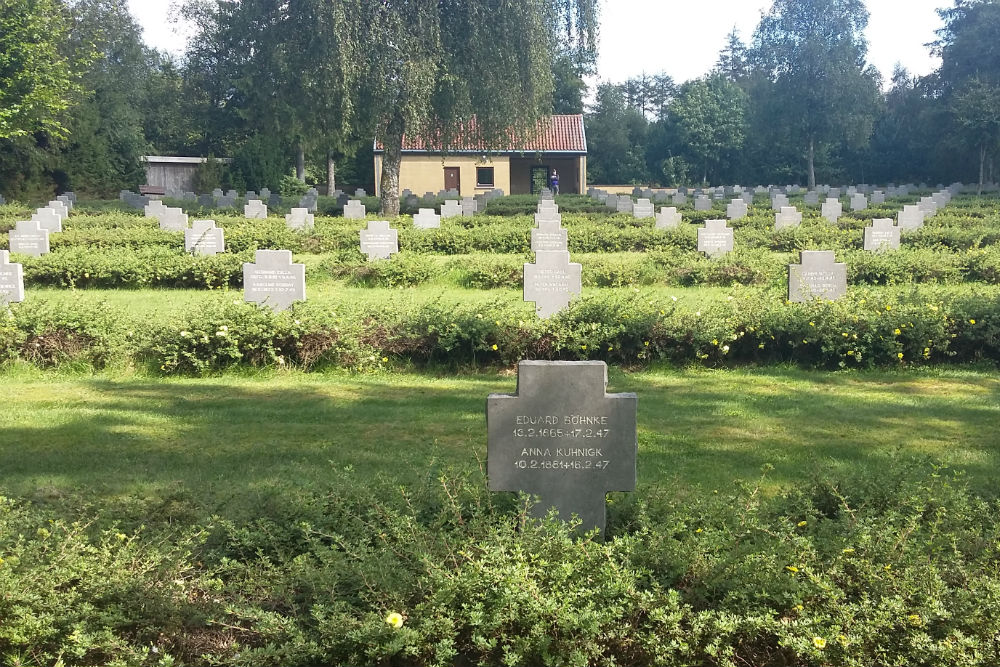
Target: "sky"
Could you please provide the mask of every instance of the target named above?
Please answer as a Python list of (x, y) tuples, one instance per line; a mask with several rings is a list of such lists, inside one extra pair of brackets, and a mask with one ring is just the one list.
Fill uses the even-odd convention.
[[(749, 42), (762, 13), (770, 7), (772, 0), (709, 0), (675, 2), (668, 0), (603, 0), (598, 70), (600, 80), (619, 82), (633, 76), (666, 72), (678, 83), (704, 75), (713, 67), (730, 31), (736, 26), (744, 42)], [(882, 73), (888, 83), (896, 62), (902, 63), (913, 75), (927, 75), (940, 64), (923, 45), (936, 39), (935, 30), (942, 26), (935, 9), (952, 5), (951, 0), (867, 0), (870, 18), (867, 34), (870, 60)], [(152, 46), (177, 54), (183, 51), (186, 38), (182, 29), (168, 20), (170, 9), (177, 0), (128, 0), (131, 11), (143, 27), (145, 40)]]

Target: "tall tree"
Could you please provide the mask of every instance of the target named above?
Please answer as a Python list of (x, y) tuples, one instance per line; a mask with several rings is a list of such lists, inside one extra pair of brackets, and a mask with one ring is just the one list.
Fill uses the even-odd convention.
[(677, 98), (670, 107), (670, 118), (677, 128), (679, 137), (692, 164), (701, 168), (702, 183), (708, 184), (710, 176), (719, 176), (719, 168), (724, 160), (733, 155), (742, 147), (745, 133), (745, 95), (740, 88), (719, 74), (707, 79), (690, 81), (682, 85)]
[(485, 150), (508, 147), (511, 135), (530, 138), (537, 130), (539, 120), (553, 111), (553, 84), (552, 62), (561, 44), (574, 43), (579, 50), (595, 49), (598, 4), (596, 0), (533, 0), (498, 3), (487, 0), (417, 0), (405, 3), (389, 3), (382, 0), (349, 0), (360, 12), (353, 49), (360, 72), (359, 81), (361, 115), (370, 119), (384, 146), (381, 186), (382, 213), (395, 216), (399, 210), (399, 172), (404, 135), (420, 136), (446, 150), (459, 139), (484, 146)]
[(78, 90), (77, 77), (80, 64), (77, 59), (84, 54), (67, 52), (64, 44), (70, 29), (70, 18), (66, 7), (57, 0), (4, 0), (0, 5), (0, 140), (21, 137), (37, 132), (43, 132), (58, 136), (65, 135), (66, 112), (73, 103)]
[(816, 187), (815, 166), (817, 152), (824, 147), (846, 139), (850, 146), (862, 144), (870, 137), (877, 110), (880, 80), (876, 68), (864, 65), (868, 46), (862, 34), (868, 22), (868, 12), (862, 0), (776, 0), (762, 19), (754, 35), (752, 59), (759, 71), (774, 83), (769, 89), (774, 98), (772, 123), (781, 124), (787, 131), (791, 140), (805, 153), (808, 187)]
[(737, 28), (734, 26), (728, 35), (726, 44), (720, 52), (714, 71), (734, 83), (744, 80), (748, 76), (749, 62), (749, 53), (748, 49), (741, 39)]
[(649, 180), (645, 157), (645, 146), (649, 123), (639, 110), (628, 104), (623, 86), (603, 82), (597, 88), (594, 102), (585, 118), (589, 152), (588, 159), (588, 176), (592, 183), (643, 183)]

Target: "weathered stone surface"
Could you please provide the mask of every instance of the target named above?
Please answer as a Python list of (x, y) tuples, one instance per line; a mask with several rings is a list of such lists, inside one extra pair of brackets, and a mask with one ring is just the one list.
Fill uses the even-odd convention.
[(190, 229), (185, 229), (185, 250), (196, 255), (214, 255), (225, 252), (224, 234), (223, 229), (216, 227), (215, 220), (194, 220)]
[(461, 203), (456, 200), (447, 200), (442, 204), (440, 216), (442, 220), (449, 219), (449, 218), (462, 216), (463, 211)]
[(892, 219), (874, 219), (872, 225), (864, 229), (864, 250), (872, 252), (881, 252), (893, 250), (898, 250), (900, 247), (901, 231), (900, 227), (896, 226)]
[(542, 318), (548, 318), (565, 308), (574, 296), (582, 293), (582, 266), (577, 263), (570, 263), (568, 252), (536, 252), (535, 264), (524, 264), (523, 292), (524, 302), (535, 302), (536, 314)]
[(260, 199), (250, 199), (244, 207), (244, 214), (247, 219), (266, 219), (268, 216), (268, 210), (266, 205)]
[(832, 198), (828, 198), (822, 206), (821, 214), (823, 218), (827, 219), (831, 224), (835, 224), (843, 214), (843, 205), (838, 199)]
[(271, 308), (276, 311), (286, 310), (293, 302), (306, 300), (305, 281), (305, 264), (292, 264), (292, 255), (290, 250), (256, 250), (255, 263), (243, 263), (244, 297), (246, 302), (254, 302)]
[(310, 230), (314, 228), (315, 224), (315, 216), (309, 212), (307, 208), (299, 207), (290, 209), (290, 213), (285, 215), (286, 226), (291, 229), (302, 230)]
[(726, 220), (707, 220), (705, 226), (698, 229), (698, 251), (703, 252), (710, 257), (716, 258), (734, 250), (734, 230), (728, 227)]
[(654, 218), (655, 216), (654, 206), (650, 199), (646, 198), (641, 198), (634, 204), (632, 213), (635, 218), (639, 219)]
[(568, 235), (567, 230), (562, 228), (559, 222), (554, 220), (542, 220), (537, 223), (537, 227), (531, 230), (531, 251), (536, 252), (568, 252)]
[(831, 251), (801, 251), (800, 264), (789, 264), (789, 302), (805, 302), (813, 299), (836, 300), (844, 296), (847, 288), (846, 273), (846, 264), (835, 262), (835, 253)]
[(781, 207), (781, 210), (775, 214), (775, 231), (787, 228), (794, 228), (800, 226), (802, 219), (802, 213), (798, 211), (795, 207)]
[(357, 199), (348, 201), (343, 210), (343, 217), (346, 219), (364, 219), (366, 215), (366, 207)]
[(389, 221), (370, 221), (367, 228), (360, 231), (360, 248), (362, 253), (367, 255), (368, 261), (379, 259), (390, 259), (391, 255), (399, 252), (398, 245), (398, 230), (389, 227)]
[(899, 212), (897, 216), (898, 226), (903, 230), (913, 230), (923, 227), (925, 219), (924, 211), (918, 205), (905, 205), (903, 211)]
[(517, 394), (491, 394), (487, 400), (488, 455), (487, 470), (490, 490), (523, 492), (541, 498), (532, 510), (535, 517), (544, 517), (553, 506), (564, 521), (578, 515), (582, 532), (596, 528), (604, 535), (606, 528), (606, 494), (611, 491), (634, 491), (636, 482), (637, 456), (637, 396), (633, 393), (607, 394), (607, 364), (599, 361), (570, 362), (520, 361), (518, 368)]
[(39, 221), (17, 221), (14, 229), (9, 232), (9, 244), (10, 252), (35, 257), (39, 257), (50, 252), (49, 231), (40, 225)]
[(682, 215), (677, 211), (676, 207), (662, 207), (656, 217), (655, 227), (658, 229), (666, 229), (677, 228), (682, 219)]
[(19, 263), (10, 263), (9, 251), (5, 250), (0, 250), (0, 305), (5, 305), (10, 303), (21, 302), (24, 300), (24, 291), (23, 266)]
[(413, 216), (414, 227), (418, 229), (425, 229), (440, 228), (441, 218), (433, 208), (420, 208), (417, 215)]

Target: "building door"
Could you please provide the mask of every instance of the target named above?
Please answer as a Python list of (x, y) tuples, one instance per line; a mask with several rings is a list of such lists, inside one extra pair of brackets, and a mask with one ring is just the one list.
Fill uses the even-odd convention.
[(444, 180), (445, 184), (444, 189), (449, 190), (453, 189), (461, 193), (460, 180), (460, 168), (454, 167), (444, 167)]
[(546, 166), (533, 166), (531, 169), (531, 194), (539, 194), (543, 188), (549, 188), (549, 168)]

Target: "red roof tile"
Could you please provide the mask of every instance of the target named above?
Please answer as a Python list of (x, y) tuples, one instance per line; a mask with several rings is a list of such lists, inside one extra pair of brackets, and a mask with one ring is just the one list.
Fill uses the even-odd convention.
[[(493, 152), (520, 152), (533, 153), (538, 152), (587, 153), (587, 146), (582, 114), (578, 115), (554, 115), (539, 122), (539, 131), (537, 136), (521, 142), (513, 141), (505, 149), (494, 149)], [(403, 147), (404, 152), (441, 152), (441, 147), (427, 144), (422, 138), (404, 136)], [(449, 148), (449, 152), (478, 152), (486, 150), (482, 145), (471, 145), (463, 143), (460, 136), (457, 143)], [(380, 152), (384, 149), (380, 139), (375, 146), (376, 152)]]

